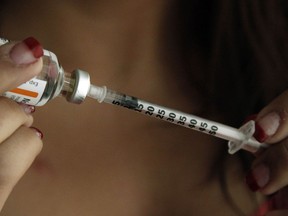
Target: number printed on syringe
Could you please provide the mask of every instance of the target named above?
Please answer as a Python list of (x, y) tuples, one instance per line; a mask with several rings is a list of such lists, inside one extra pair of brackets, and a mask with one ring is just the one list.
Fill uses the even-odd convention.
[(179, 125), (189, 128), (194, 129), (198, 129), (199, 131), (207, 133), (211, 135), (216, 135), (218, 128), (216, 125), (209, 125), (209, 123), (204, 121), (200, 121), (196, 119), (186, 115), (184, 113), (180, 113), (166, 108), (165, 109), (159, 106), (153, 105), (148, 105), (139, 101), (139, 105), (136, 110), (145, 114), (151, 116)]
[(215, 125), (203, 120), (202, 122), (200, 118), (200, 120), (187, 115), (178, 111), (176, 111), (153, 104), (142, 101), (136, 98), (133, 99), (138, 101), (137, 102), (137, 107), (133, 106), (127, 105), (127, 100), (125, 97), (125, 100), (118, 101), (114, 100), (113, 99), (112, 104), (121, 106), (137, 111), (146, 115), (160, 119), (168, 122), (192, 129), (198, 130), (202, 132), (207, 133), (211, 135), (217, 136), (218, 127)]

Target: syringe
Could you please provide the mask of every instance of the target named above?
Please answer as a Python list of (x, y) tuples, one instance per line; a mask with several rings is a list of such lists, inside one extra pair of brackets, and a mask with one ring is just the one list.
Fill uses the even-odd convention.
[[(231, 155), (241, 149), (256, 153), (260, 147), (267, 147), (267, 145), (259, 142), (252, 137), (255, 131), (255, 121), (249, 121), (239, 129), (215, 122), (204, 119), (194, 115), (188, 114), (144, 101), (137, 98), (113, 91), (104, 87), (100, 87), (90, 84), (90, 78), (89, 74), (81, 70), (75, 70), (71, 73), (66, 73), (59, 63), (55, 54), (47, 50), (44, 50), (43, 63), (43, 68), (40, 74), (16, 88), (4, 93), (2, 96), (10, 98), (20, 103), (24, 103), (32, 105), (41, 106), (45, 104), (52, 99), (60, 95), (64, 96), (70, 103), (81, 103), (88, 96), (97, 100), (100, 102), (104, 102), (115, 105), (125, 107), (143, 114), (185, 127), (191, 129), (227, 140), (228, 140), (229, 152)], [(0, 37), (0, 46), (10, 41)]]
[(178, 125), (191, 129), (227, 140), (229, 148), (228, 153), (233, 154), (239, 150), (243, 149), (253, 153), (257, 151), (262, 147), (267, 147), (267, 145), (263, 143), (259, 143), (253, 136), (255, 129), (255, 121), (250, 121), (245, 124), (239, 129), (234, 128), (223, 124), (208, 120), (194, 115), (188, 114), (172, 109), (161, 106), (141, 100), (135, 97), (126, 95), (106, 88), (105, 86), (101, 87), (93, 85), (91, 85), (87, 95), (88, 96), (95, 99), (99, 102), (103, 102), (127, 108), (146, 115), (152, 117), (153, 117)]

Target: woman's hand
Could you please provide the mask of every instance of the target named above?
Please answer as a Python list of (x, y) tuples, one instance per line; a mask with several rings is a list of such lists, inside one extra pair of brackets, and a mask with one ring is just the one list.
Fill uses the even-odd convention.
[[(33, 118), (31, 114), (34, 110), (34, 107), (22, 104), (19, 104), (9, 99), (0, 96), (0, 211), (15, 185), (29, 167), (42, 148), (42, 134), (37, 128), (32, 128)], [(21, 42), (10, 43), (0, 46), (0, 95), (7, 91), (16, 87), (35, 76), (41, 71), (43, 50), (39, 43), (34, 38), (28, 38)]]
[(283, 216), (288, 214), (288, 210), (282, 210), (284, 209), (288, 209), (288, 194), (287, 190), (288, 180), (288, 91), (286, 91), (278, 97), (262, 110), (257, 116), (255, 120), (256, 122), (256, 131), (254, 136), (258, 141), (270, 144), (270, 147), (256, 155), (256, 158), (252, 165), (252, 171), (246, 176), (246, 181), (249, 187), (254, 191), (258, 191), (266, 195), (276, 194), (273, 200), (273, 208), (282, 209), (277, 211), (271, 211), (268, 215)]

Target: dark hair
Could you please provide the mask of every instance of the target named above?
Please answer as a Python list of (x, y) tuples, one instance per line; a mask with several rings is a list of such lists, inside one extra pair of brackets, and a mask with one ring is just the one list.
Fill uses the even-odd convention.
[(191, 83), (196, 82), (200, 91), (203, 92), (209, 106), (218, 113), (222, 113), (229, 114), (227, 123), (237, 126), (243, 121), (243, 117), (257, 112), (272, 99), (286, 88), (288, 81), (288, 28), (287, 24), (288, 2), (283, 0), (243, 0), (239, 1), (221, 0), (198, 0), (192, 1), (181, 0), (180, 15), (183, 23), (182, 30), (184, 41), (183, 45), (185, 53), (186, 62), (190, 62), (191, 50), (196, 48), (201, 52), (207, 66), (206, 71), (196, 81), (192, 71), (191, 79)]
[[(180, 19), (183, 45), (183, 58), (185, 58), (187, 63), (191, 62), (191, 53), (195, 48), (202, 56), (207, 69), (200, 75), (195, 76), (195, 72), (192, 71), (193, 65), (187, 65), (187, 72), (191, 67), (190, 81), (194, 86), (198, 86), (198, 90), (206, 100), (205, 103), (208, 112), (222, 115), (226, 124), (237, 127), (241, 124), (246, 116), (256, 113), (273, 99), (287, 88), (288, 82), (288, 1), (282, 0), (242, 0), (238, 1), (224, 0), (181, 0), (179, 14)], [(226, 186), (225, 169), (219, 169), (222, 188), (227, 199), (236, 210), (239, 215), (244, 215), (233, 202)], [(249, 155), (242, 152), (238, 154), (243, 162), (243, 170), (249, 169)], [(224, 160), (226, 153), (225, 151), (219, 160), (221, 167), (225, 166)]]

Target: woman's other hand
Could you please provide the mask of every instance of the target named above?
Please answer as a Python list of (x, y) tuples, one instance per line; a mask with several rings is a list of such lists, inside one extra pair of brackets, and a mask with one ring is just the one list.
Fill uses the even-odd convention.
[(273, 199), (273, 205), (272, 209), (280, 209), (267, 215), (288, 215), (288, 212), (282, 209), (288, 209), (288, 194), (287, 190), (288, 180), (288, 91), (285, 91), (262, 110), (260, 112), (255, 118), (256, 126), (254, 136), (258, 141), (268, 143), (270, 147), (256, 154), (256, 157), (251, 170), (246, 177), (246, 182), (252, 191), (258, 191), (266, 195), (270, 195), (274, 194), (277, 200)]
[[(0, 211), (15, 185), (29, 167), (42, 148), (42, 134), (38, 129), (31, 127), (33, 122), (32, 112), (34, 111), (34, 107), (22, 104), (19, 104), (9, 99), (0, 96)], [(34, 38), (28, 38), (21, 42), (13, 42), (0, 46), (0, 95), (7, 91), (16, 87), (35, 76), (41, 71), (43, 50), (39, 43)]]
[(269, 148), (268, 148), (256, 155), (256, 159), (253, 163), (251, 173), (248, 174), (247, 179), (249, 185), (252, 190), (261, 192), (264, 194), (271, 194), (288, 185), (288, 91), (285, 91), (261, 111), (257, 116), (255, 120), (256, 122), (256, 129), (254, 136), (258, 141), (270, 144)]

